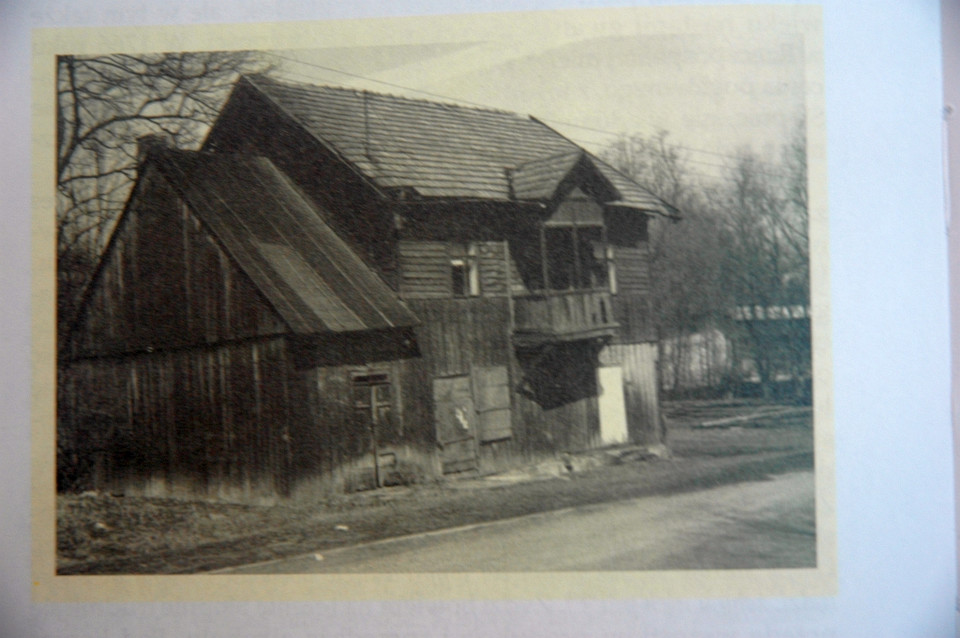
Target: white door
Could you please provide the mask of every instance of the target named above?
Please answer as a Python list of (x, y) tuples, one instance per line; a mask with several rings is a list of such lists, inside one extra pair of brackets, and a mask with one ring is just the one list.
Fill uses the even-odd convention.
[(627, 422), (624, 397), (622, 368), (618, 366), (598, 367), (599, 399), (600, 427), (601, 442), (605, 444), (622, 443), (628, 441)]

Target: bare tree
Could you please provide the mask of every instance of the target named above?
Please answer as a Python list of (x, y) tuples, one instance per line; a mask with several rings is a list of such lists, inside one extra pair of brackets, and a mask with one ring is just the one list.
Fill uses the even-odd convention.
[[(681, 211), (682, 219), (679, 223), (660, 219), (650, 220), (651, 274), (655, 319), (661, 340), (662, 371), (668, 374), (663, 380), (666, 387), (680, 388), (686, 384), (685, 373), (690, 370), (695, 348), (703, 349), (705, 336), (696, 339), (695, 334), (707, 332), (728, 320), (726, 290), (720, 280), (724, 249), (721, 243), (720, 222), (713, 206), (714, 185), (704, 184), (688, 166), (688, 158), (681, 148), (671, 141), (667, 132), (661, 131), (651, 136), (635, 135), (619, 139), (603, 153), (604, 158), (662, 199)], [(724, 373), (722, 361), (699, 374), (702, 382), (719, 384)]]
[[(682, 212), (682, 222), (653, 221), (650, 236), (654, 304), (661, 341), (661, 369), (673, 377), (663, 379), (666, 387), (678, 388), (684, 386), (684, 373), (692, 368), (695, 348), (701, 358), (712, 355), (708, 334), (715, 329), (735, 338), (732, 359), (744, 358), (754, 362), (765, 393), (770, 394), (776, 374), (784, 371), (797, 380), (809, 375), (810, 357), (809, 324), (803, 321), (767, 320), (767, 316), (793, 312), (798, 306), (804, 313), (809, 303), (809, 256), (805, 129), (800, 121), (791, 140), (785, 144), (778, 162), (765, 162), (748, 149), (734, 156), (727, 177), (714, 180), (697, 179), (682, 148), (672, 143), (665, 131), (649, 137), (636, 135), (619, 139), (603, 153), (604, 158)], [(719, 385), (731, 371), (729, 361), (701, 361), (700, 380)], [(745, 307), (758, 308), (762, 320), (744, 321)]]
[(801, 381), (810, 375), (810, 338), (807, 311), (809, 304), (809, 248), (805, 144), (802, 123), (794, 137), (783, 149), (780, 163), (765, 163), (749, 151), (741, 151), (719, 204), (723, 208), (725, 256), (723, 277), (732, 293), (736, 305), (734, 311), (743, 334), (742, 344), (754, 363), (765, 395), (770, 395), (778, 374)]
[(59, 56), (57, 63), (57, 189), (58, 309), (61, 320), (70, 314), (77, 294), (89, 278), (111, 227), (122, 210), (136, 175), (136, 139), (148, 133), (163, 134), (180, 147), (189, 148), (198, 144), (217, 113), (239, 73), (263, 71), (268, 67), (257, 54), (246, 52), (203, 52), (195, 53), (164, 53), (137, 55), (117, 54), (93, 57)]

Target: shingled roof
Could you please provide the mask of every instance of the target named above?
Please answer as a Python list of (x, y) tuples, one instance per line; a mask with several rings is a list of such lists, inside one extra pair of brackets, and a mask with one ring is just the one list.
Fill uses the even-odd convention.
[(511, 184), (513, 197), (520, 200), (544, 200), (552, 197), (559, 183), (584, 157), (583, 151), (575, 149), (552, 156), (531, 160), (509, 170), (508, 175)]
[(314, 136), (333, 149), (380, 188), (406, 188), (425, 198), (470, 198), (500, 200), (525, 199), (549, 199), (570, 168), (584, 156), (616, 190), (610, 204), (672, 215), (670, 207), (622, 174), (537, 119), (503, 111), (482, 109), (349, 89), (284, 82), (263, 76), (247, 76), (239, 80), (259, 91)]
[(417, 319), (389, 288), (321, 218), (320, 213), (268, 159), (248, 156), (214, 154), (167, 149), (153, 151), (149, 159), (186, 201), (195, 214), (208, 226), (233, 259), (261, 291), (293, 332), (302, 334), (370, 330), (417, 325)]

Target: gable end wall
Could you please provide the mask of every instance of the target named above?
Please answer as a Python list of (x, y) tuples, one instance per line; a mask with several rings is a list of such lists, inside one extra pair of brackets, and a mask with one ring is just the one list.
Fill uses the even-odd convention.
[(73, 357), (103, 356), (145, 351), (165, 350), (286, 333), (286, 326), (245, 275), (161, 174), (148, 167), (141, 187), (118, 226), (74, 330), (71, 352)]

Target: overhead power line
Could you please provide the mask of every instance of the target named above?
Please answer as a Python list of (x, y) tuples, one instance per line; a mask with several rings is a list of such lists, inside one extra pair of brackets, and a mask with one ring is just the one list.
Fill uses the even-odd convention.
[[(287, 61), (393, 88), (405, 91), (410, 91), (442, 100), (490, 110), (500, 110), (490, 105), (432, 92), (372, 78), (367, 76), (320, 64), (289, 57), (273, 52), (269, 53), (275, 57)], [(580, 124), (546, 118), (537, 118), (548, 123), (562, 126), (566, 126), (620, 138), (629, 135), (623, 132), (616, 132)], [(675, 148), (692, 152), (705, 154), (732, 160), (740, 160), (738, 156), (676, 144), (670, 144)], [(731, 166), (687, 158), (687, 162), (693, 163), (720, 169), (729, 170)], [(754, 172), (777, 177), (789, 177), (784, 173), (766, 170), (754, 167)], [(573, 137), (567, 138), (583, 144), (600, 144), (595, 140), (586, 140)], [(316, 78), (300, 73), (287, 71), (287, 73), (315, 81)], [(697, 175), (715, 178), (719, 176), (709, 176), (701, 173)]]
[(371, 78), (366, 76), (345, 71), (331, 67), (287, 57), (273, 52), (274, 56), (284, 60), (313, 67), (332, 72), (402, 90), (416, 92), (421, 94), (448, 101), (461, 103), (485, 109), (493, 109), (488, 105), (451, 97), (414, 88)]

